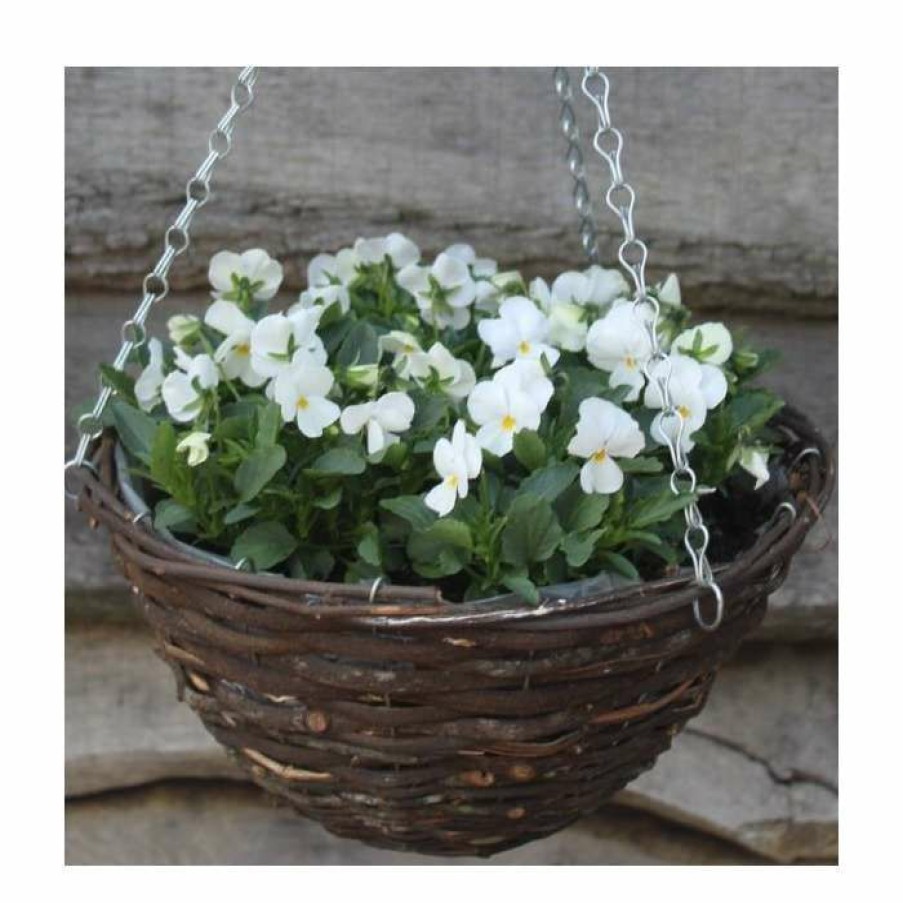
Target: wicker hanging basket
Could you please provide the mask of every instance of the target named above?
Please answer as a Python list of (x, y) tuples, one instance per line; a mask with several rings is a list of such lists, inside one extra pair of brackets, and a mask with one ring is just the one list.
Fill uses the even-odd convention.
[(112, 436), (102, 439), (91, 468), (78, 468), (79, 506), (91, 520), (110, 529), (114, 555), (155, 635), (157, 652), (173, 668), (180, 695), (198, 714), (209, 731), (258, 784), (336, 834), (383, 847), (446, 855), (489, 855), (553, 833), (592, 811), (655, 762), (684, 724), (703, 707), (717, 669), (762, 618), (769, 595), (783, 582), (792, 557), (830, 497), (834, 480), (833, 457), (824, 439), (801, 414), (787, 410), (776, 421), (783, 435), (790, 494), (750, 548), (715, 571), (725, 598), (724, 618), (717, 632), (700, 631), (691, 608), (698, 591), (691, 572), (582, 598), (546, 601), (539, 609), (503, 602), (451, 604), (429, 588), (318, 583), (244, 572), (200, 562), (160, 536), (125, 504), (117, 488)]

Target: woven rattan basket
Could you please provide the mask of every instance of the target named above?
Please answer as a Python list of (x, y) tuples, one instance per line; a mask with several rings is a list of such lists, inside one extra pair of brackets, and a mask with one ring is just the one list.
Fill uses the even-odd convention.
[(834, 479), (833, 458), (823, 438), (802, 415), (788, 410), (777, 420), (784, 435), (791, 493), (751, 548), (715, 571), (727, 605), (718, 631), (701, 631), (691, 611), (696, 592), (690, 573), (579, 599), (547, 601), (538, 608), (507, 602), (453, 604), (430, 588), (382, 586), (371, 600), (369, 587), (307, 582), (204, 564), (154, 533), (146, 519), (138, 522), (117, 493), (112, 437), (104, 437), (94, 458), (95, 473), (79, 467), (81, 510), (110, 529), (114, 554), (156, 636), (157, 651), (175, 672), (179, 694), (199, 715), (207, 728), (257, 783), (337, 834), (385, 847), (446, 855), (488, 855), (549, 834), (592, 811), (655, 762), (684, 724), (703, 707), (717, 669), (763, 616), (769, 594), (783, 582), (792, 557), (830, 497)]

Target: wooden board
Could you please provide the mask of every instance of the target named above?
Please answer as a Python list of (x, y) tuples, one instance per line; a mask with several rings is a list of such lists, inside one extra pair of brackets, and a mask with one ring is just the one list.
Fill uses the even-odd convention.
[[(581, 259), (550, 69), (264, 69), (255, 102), (237, 128), (233, 151), (215, 175), (215, 197), (198, 218), (190, 251), (174, 269), (174, 285), (202, 285), (210, 253), (222, 248), (262, 246), (287, 260), (290, 284), (298, 286), (299, 269), (314, 253), (339, 247), (360, 235), (402, 229), (433, 254), (453, 241), (467, 241), (511, 267), (564, 267)], [(625, 134), (624, 168), (637, 192), (636, 226), (649, 243), (653, 276), (676, 270), (703, 307), (732, 305), (809, 317), (835, 314), (837, 287), (837, 72), (833, 69), (646, 69), (612, 70), (611, 111)], [(177, 211), (186, 181), (206, 153), (207, 135), (226, 107), (233, 69), (69, 69), (66, 74), (66, 272), (69, 285), (134, 290), (162, 246), (162, 233)], [(608, 172), (601, 160), (589, 163), (606, 260), (614, 261), (616, 224), (599, 193)], [(573, 69), (579, 122), (590, 132), (592, 109), (579, 92), (579, 70)]]
[[(636, 781), (619, 798), (625, 804), (723, 838), (776, 861), (831, 858), (837, 854), (836, 654), (833, 649), (801, 646), (749, 650), (718, 677), (709, 705), (651, 771)], [(140, 631), (122, 627), (96, 625), (67, 631), (66, 696), (66, 786), (69, 797), (79, 797), (170, 778), (200, 777), (241, 778), (186, 706), (176, 705), (172, 677), (166, 666), (152, 655), (150, 639)]]

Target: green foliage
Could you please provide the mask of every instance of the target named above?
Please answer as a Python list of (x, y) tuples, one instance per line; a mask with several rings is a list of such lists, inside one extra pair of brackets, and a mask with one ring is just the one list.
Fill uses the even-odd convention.
[(269, 521), (253, 525), (242, 532), (233, 545), (229, 555), (236, 564), (247, 558), (253, 565), (255, 570), (265, 570), (282, 562), (290, 556), (297, 546), (297, 541), (282, 523)]

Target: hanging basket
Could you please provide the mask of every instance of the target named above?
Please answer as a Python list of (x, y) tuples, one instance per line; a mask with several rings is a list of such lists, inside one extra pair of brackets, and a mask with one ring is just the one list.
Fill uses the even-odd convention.
[(125, 504), (118, 488), (112, 436), (103, 437), (91, 468), (76, 468), (80, 509), (110, 530), (114, 555), (156, 637), (156, 651), (175, 671), (179, 695), (198, 713), (206, 727), (255, 782), (335, 834), (382, 847), (433, 854), (487, 856), (555, 832), (594, 810), (655, 762), (687, 720), (701, 711), (718, 667), (763, 617), (768, 596), (783, 582), (792, 557), (830, 497), (834, 480), (833, 457), (824, 439), (801, 414), (788, 410), (777, 417), (791, 493), (751, 546), (730, 563), (714, 569), (725, 600), (723, 620), (716, 632), (699, 629), (692, 608), (699, 591), (691, 573), (571, 599), (548, 599), (538, 608), (498, 601), (452, 604), (435, 589), (382, 585), (373, 587), (294, 580), (203, 563), (157, 533)]

